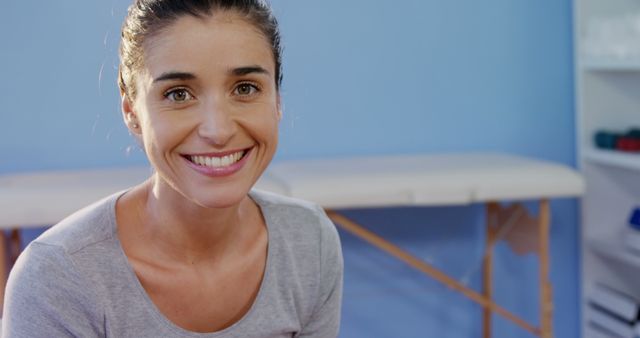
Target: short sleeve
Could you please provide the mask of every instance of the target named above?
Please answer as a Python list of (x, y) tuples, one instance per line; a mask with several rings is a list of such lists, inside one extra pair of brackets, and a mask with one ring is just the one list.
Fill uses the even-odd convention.
[(104, 337), (104, 316), (101, 312), (101, 308), (97, 303), (95, 295), (89, 288), (87, 281), (77, 270), (68, 256), (61, 247), (34, 242), (30, 244), (20, 256), (10, 274), (5, 293), (5, 301), (2, 322), (2, 337), (6, 338), (21, 337)]
[(310, 319), (303, 328), (297, 337), (302, 338), (322, 338), (337, 337), (339, 331), (341, 312), (343, 277), (343, 257), (338, 233), (336, 227), (326, 215), (323, 210), (320, 210), (322, 217), (321, 221), (322, 223), (320, 251), (321, 264), (320, 273), (320, 285), (318, 297), (313, 313)]

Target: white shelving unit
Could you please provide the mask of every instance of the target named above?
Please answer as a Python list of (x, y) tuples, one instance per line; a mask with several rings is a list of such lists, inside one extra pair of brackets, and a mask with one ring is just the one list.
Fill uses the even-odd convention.
[(582, 70), (594, 72), (605, 71), (632, 72), (640, 72), (640, 59), (636, 60), (635, 59), (629, 60), (614, 58), (599, 58), (586, 56), (582, 58), (580, 66)]
[(627, 154), (615, 151), (596, 149), (592, 147), (583, 150), (583, 161), (596, 165), (609, 166), (625, 169), (639, 171), (640, 173), (640, 155)]
[[(574, 0), (576, 86), (576, 123), (579, 165), (586, 181), (587, 189), (581, 204), (581, 257), (582, 261), (581, 278), (581, 310), (582, 316), (581, 325), (582, 337), (591, 337), (596, 335), (589, 326), (586, 316), (589, 306), (588, 297), (589, 289), (596, 283), (603, 283), (640, 300), (640, 255), (625, 248), (623, 238), (630, 213), (634, 207), (640, 206), (640, 153), (626, 153), (595, 148), (593, 138), (597, 130), (625, 131), (632, 127), (640, 127), (640, 57), (630, 57), (593, 53), (594, 40), (590, 40), (594, 25), (607, 19), (640, 14), (640, 0)], [(636, 43), (640, 44), (640, 37)]]

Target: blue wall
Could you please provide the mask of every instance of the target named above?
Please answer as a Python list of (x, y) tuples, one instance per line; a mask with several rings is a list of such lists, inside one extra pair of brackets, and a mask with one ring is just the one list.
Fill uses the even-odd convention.
[(485, 150), (490, 149), (511, 151), (573, 164), (572, 50), (570, 1), (537, 0), (443, 1), (407, 0), (384, 4), (364, 0), (338, 1), (276, 1), (285, 36), (286, 60), (284, 98), (288, 128), (283, 131), (282, 158), (379, 153)]
[[(348, 155), (489, 150), (506, 151), (570, 164), (575, 164), (573, 94), (571, 0), (456, 0), (452, 1), (406, 0), (398, 2), (273, 0), (274, 8), (281, 21), (285, 47), (283, 100), (285, 116), (282, 122), (281, 146), (276, 160)], [(0, 54), (0, 114), (0, 174), (48, 169), (109, 167), (145, 163), (144, 158), (122, 125), (115, 82), (119, 28), (128, 1), (24, 1), (8, 1), (0, 12), (0, 29), (4, 33)], [(467, 208), (407, 209), (351, 211), (350, 216), (371, 224), (373, 228), (458, 276), (463, 276), (482, 251), (482, 208), (476, 206)], [(555, 332), (557, 337), (578, 337), (578, 266), (576, 202), (563, 200), (553, 202), (552, 261), (555, 308)], [(437, 287), (417, 289), (399, 284), (397, 290), (421, 290), (431, 303), (407, 312), (406, 336), (412, 336), (410, 319), (418, 313), (419, 324), (451, 337), (477, 337), (479, 308)], [(537, 323), (537, 261), (531, 256), (519, 259), (501, 246), (496, 269), (499, 291), (497, 296), (508, 308)], [(345, 317), (345, 321), (371, 323), (370, 329), (385, 332), (375, 319), (386, 314), (374, 311), (357, 316)], [(381, 263), (384, 259), (347, 235), (344, 241), (363, 257), (375, 257)], [(497, 318), (499, 337), (527, 337), (521, 331)], [(464, 229), (457, 225), (461, 217), (474, 225)], [(368, 261), (363, 260), (350, 268), (364, 268)], [(347, 331), (353, 337), (372, 335)], [(347, 296), (363, 290), (345, 289)], [(470, 283), (476, 285), (479, 277), (474, 273)], [(346, 272), (352, 286), (359, 284)]]

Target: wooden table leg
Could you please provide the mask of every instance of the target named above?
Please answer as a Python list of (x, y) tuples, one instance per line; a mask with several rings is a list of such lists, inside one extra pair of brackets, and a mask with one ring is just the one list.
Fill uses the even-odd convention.
[(553, 309), (552, 290), (551, 283), (549, 279), (549, 275), (550, 265), (549, 267), (550, 255), (549, 241), (550, 233), (550, 206), (548, 200), (544, 199), (540, 201), (539, 212), (539, 237), (540, 277), (540, 288), (541, 328), (541, 338), (553, 338), (553, 332), (552, 322), (553, 318)]
[[(496, 210), (499, 206), (495, 203), (486, 203), (486, 228), (485, 253), (483, 257), (483, 294), (486, 299), (493, 300), (493, 285), (492, 281), (493, 271), (493, 248), (496, 237)], [(492, 336), (492, 311), (488, 308), (483, 308), (483, 338), (489, 338)]]
[(2, 316), (2, 312), (4, 301), (4, 295), (8, 273), (8, 261), (9, 259), (7, 255), (8, 252), (7, 247), (7, 239), (4, 231), (0, 230), (0, 317)]
[(9, 239), (8, 249), (9, 259), (9, 270), (14, 265), (22, 250), (22, 244), (21, 233), (18, 228), (13, 228), (11, 232)]

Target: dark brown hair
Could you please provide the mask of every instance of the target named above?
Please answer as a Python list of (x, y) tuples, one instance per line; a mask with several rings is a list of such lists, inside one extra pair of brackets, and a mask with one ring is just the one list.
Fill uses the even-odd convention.
[(260, 0), (137, 0), (128, 8), (128, 13), (123, 23), (120, 47), (120, 60), (118, 84), (122, 93), (126, 93), (131, 100), (135, 100), (135, 75), (142, 65), (143, 59), (143, 44), (146, 39), (162, 30), (182, 16), (187, 15), (202, 18), (219, 11), (232, 11), (241, 15), (263, 33), (271, 47), (275, 63), (275, 86), (279, 90), (282, 80), (280, 35), (277, 22), (267, 2)]

